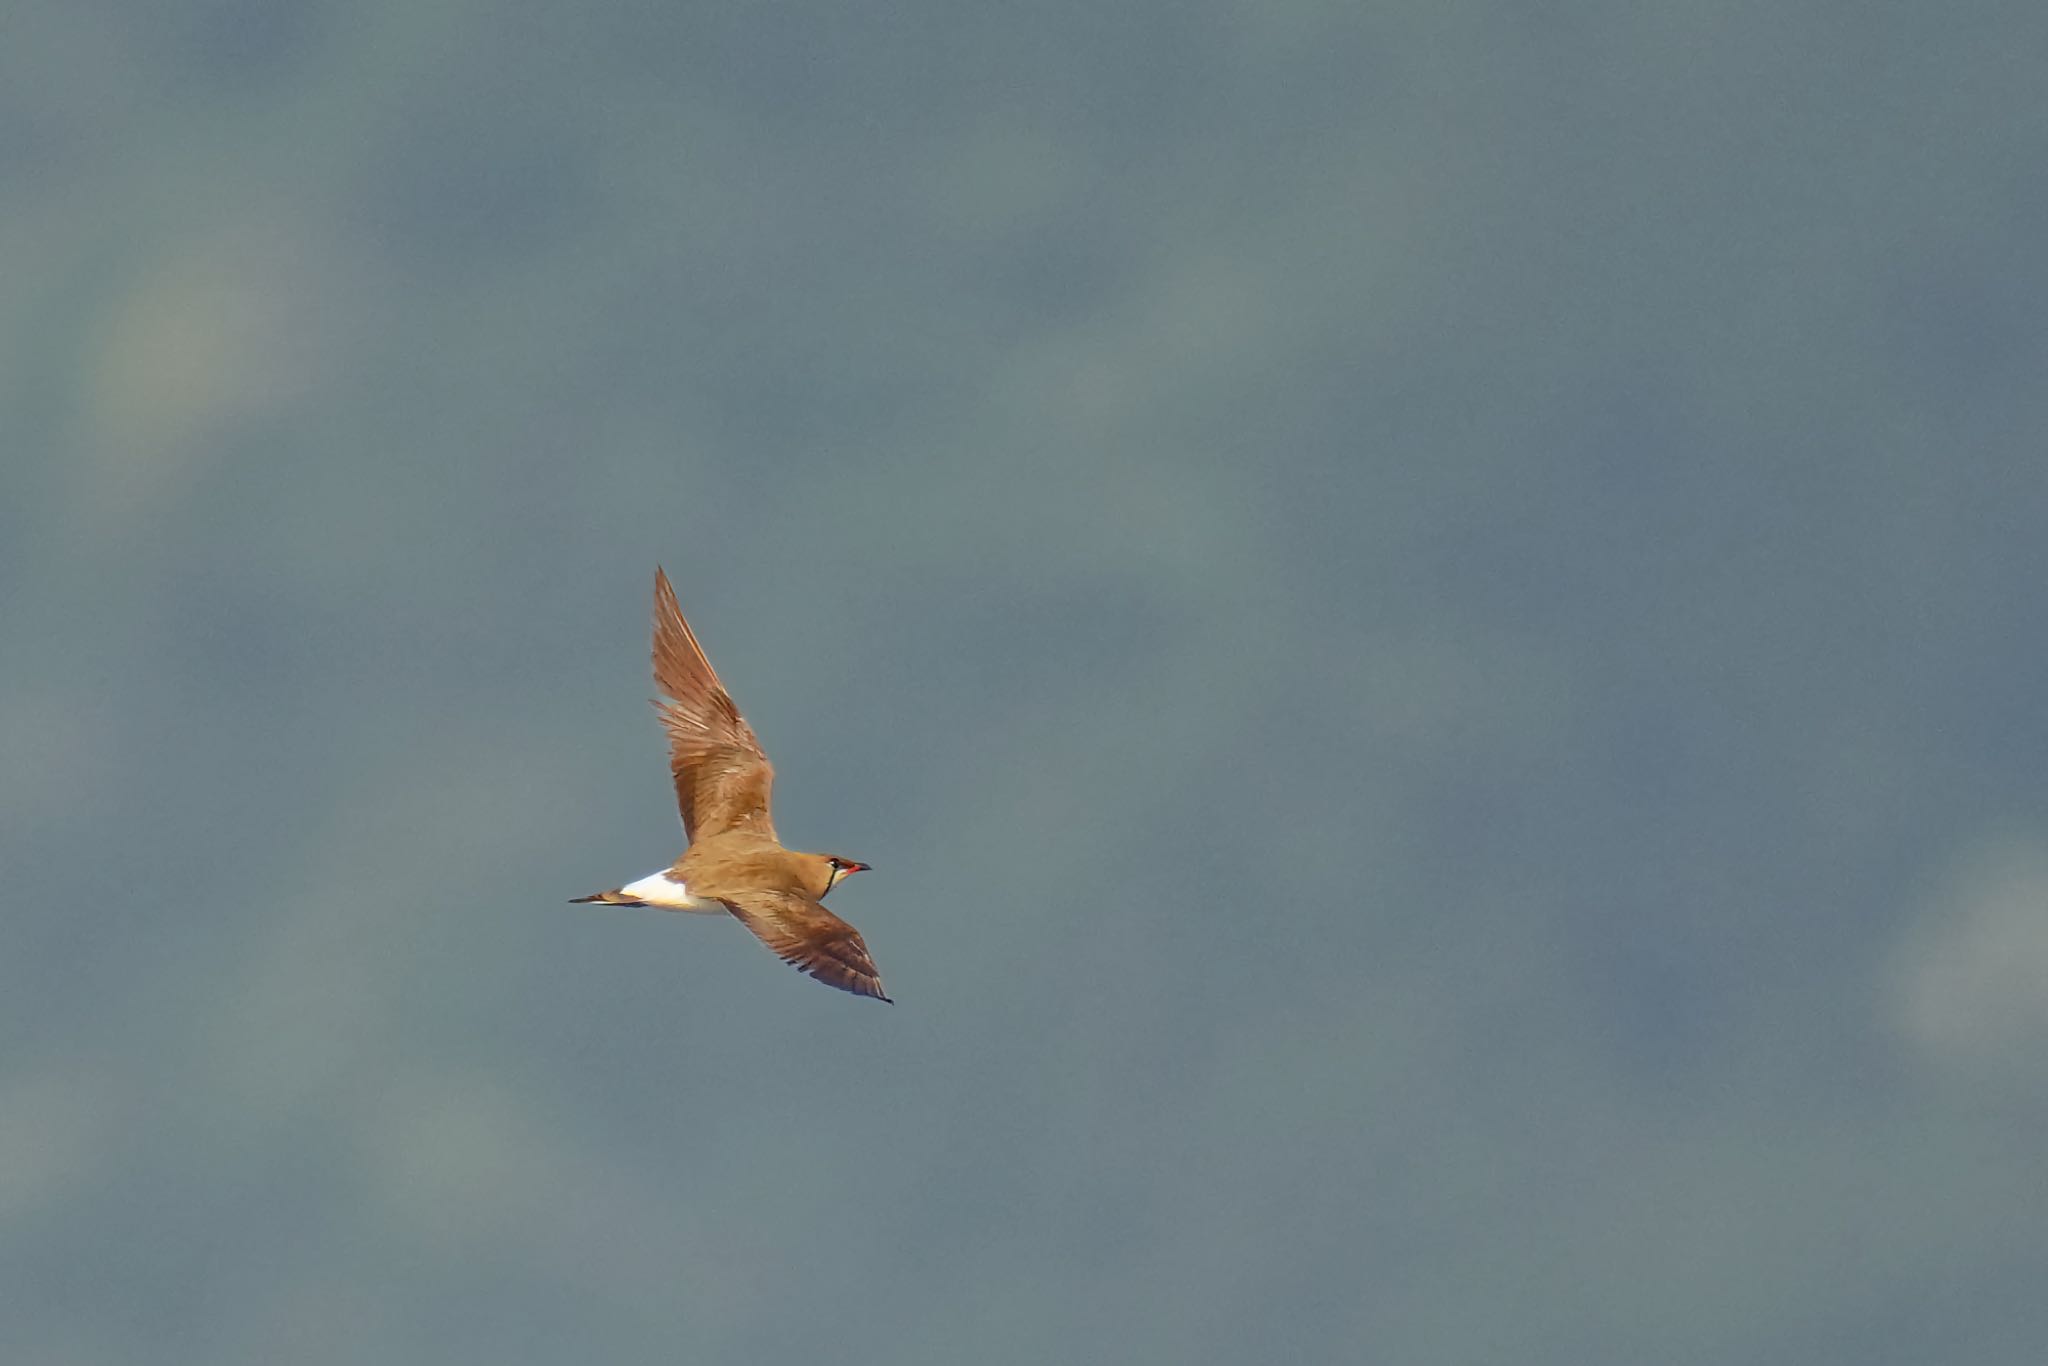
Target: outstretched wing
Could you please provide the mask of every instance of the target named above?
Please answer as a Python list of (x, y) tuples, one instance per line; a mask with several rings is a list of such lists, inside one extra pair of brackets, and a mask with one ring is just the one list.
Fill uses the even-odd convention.
[(792, 893), (765, 890), (721, 898), (734, 915), (781, 959), (823, 983), (848, 992), (888, 1001), (876, 968), (859, 933), (820, 904)]
[(669, 743), (671, 769), (683, 825), (690, 840), (739, 828), (775, 838), (770, 812), (773, 769), (754, 734), (723, 687), (682, 614), (666, 574), (657, 567), (654, 590), (653, 671), (657, 686), (668, 700), (655, 703)]

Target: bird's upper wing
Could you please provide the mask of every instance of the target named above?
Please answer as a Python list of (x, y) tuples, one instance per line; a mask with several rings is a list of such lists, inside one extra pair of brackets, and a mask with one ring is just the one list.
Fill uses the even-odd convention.
[(721, 898), (733, 914), (784, 961), (820, 981), (845, 991), (890, 1002), (860, 933), (816, 902), (789, 892), (761, 890)]
[(652, 664), (656, 685), (668, 700), (655, 703), (669, 743), (670, 763), (683, 825), (690, 840), (740, 828), (775, 838), (770, 812), (773, 769), (754, 734), (723, 687), (682, 614), (666, 574), (657, 568), (654, 591)]

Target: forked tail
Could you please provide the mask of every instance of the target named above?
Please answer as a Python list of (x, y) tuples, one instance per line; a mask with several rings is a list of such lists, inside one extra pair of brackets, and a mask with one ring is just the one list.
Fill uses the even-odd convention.
[(612, 889), (571, 899), (569, 904), (594, 903), (628, 906), (644, 906), (650, 904), (637, 897), (630, 895), (622, 889)]

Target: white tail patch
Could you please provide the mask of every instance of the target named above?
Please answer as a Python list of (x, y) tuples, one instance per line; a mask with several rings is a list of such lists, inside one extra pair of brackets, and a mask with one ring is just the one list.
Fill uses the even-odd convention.
[(686, 884), (671, 877), (665, 869), (621, 887), (620, 892), (651, 905), (667, 909), (712, 914), (723, 914), (725, 909), (721, 902), (696, 898), (690, 894)]

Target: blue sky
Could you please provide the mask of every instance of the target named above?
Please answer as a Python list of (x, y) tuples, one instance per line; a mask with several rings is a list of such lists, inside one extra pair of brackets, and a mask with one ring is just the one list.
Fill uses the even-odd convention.
[[(18, 1362), (812, 1361), (2037, 1363), (2047, 1331), (2038, 1139), (2048, 1115), (2048, 660), (2044, 347), (2048, 21), (2032, 6), (1316, 4), (1085, 7), (238, 4), (15, 6), (0, 63), (0, 387), (11, 435), (0, 484), (0, 857), (9, 894), (0, 1105), (0, 1346)], [(893, 1009), (805, 983), (725, 922), (564, 906), (679, 851), (646, 670), (647, 584), (658, 562), (777, 764), (784, 836), (876, 865), (833, 897), (883, 966)]]

